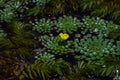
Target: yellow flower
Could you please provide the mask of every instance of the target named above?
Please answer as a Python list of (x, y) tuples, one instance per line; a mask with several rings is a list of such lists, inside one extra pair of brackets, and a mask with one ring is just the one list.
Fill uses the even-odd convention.
[(66, 40), (69, 38), (69, 34), (65, 33), (60, 33), (59, 35), (61, 39)]

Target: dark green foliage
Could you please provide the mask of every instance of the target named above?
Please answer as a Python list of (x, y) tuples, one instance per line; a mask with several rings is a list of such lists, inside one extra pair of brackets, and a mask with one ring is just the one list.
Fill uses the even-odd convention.
[(109, 17), (113, 18), (112, 19), (117, 21), (118, 23), (120, 19), (120, 4), (119, 6), (120, 2), (119, 0), (82, 0), (81, 5), (83, 10), (86, 10), (91, 11), (91, 15), (95, 16), (99, 16), (104, 17), (108, 15), (111, 15)]
[[(38, 1), (36, 0), (31, 1), (34, 3), (35, 1), (36, 5), (37, 6), (34, 6), (28, 10), (27, 9), (28, 13), (28, 14), (36, 16), (40, 14), (39, 13), (43, 15), (48, 15), (49, 14), (53, 15), (62, 14), (66, 14), (71, 13), (72, 10), (76, 10), (80, 7), (79, 4), (80, 6), (80, 1), (78, 0), (61, 0), (63, 1), (59, 0), (42, 0)], [(29, 5), (29, 2), (28, 3)]]
[[(113, 56), (111, 60), (109, 57), (109, 60), (108, 60), (108, 57), (105, 58), (107, 59), (96, 61), (87, 61), (89, 62), (81, 61), (77, 61), (79, 62), (75, 65), (74, 66), (72, 69), (72, 72), (69, 76), (70, 79), (68, 80), (77, 80), (75, 79), (80, 80), (85, 80), (89, 79), (96, 80), (98, 79), (94, 77), (97, 76), (95, 77), (99, 76), (108, 76), (115, 77), (116, 75), (116, 70), (120, 71), (119, 70), (118, 66), (119, 68), (118, 64), (119, 65), (117, 62), (118, 65), (114, 65), (116, 64), (116, 61), (113, 61), (113, 57), (114, 58)], [(120, 61), (118, 59), (118, 58), (116, 60)], [(110, 60), (110, 62), (107, 61), (109, 61)], [(118, 73), (117, 75), (119, 75)]]
[(55, 61), (55, 56), (49, 53), (45, 52), (43, 53), (39, 53), (36, 57), (35, 55), (36, 60), (38, 60), (44, 62), (48, 62)]
[[(79, 8), (80, 2), (79, 0), (61, 0), (63, 1), (59, 0), (51, 0), (50, 5), (51, 6), (47, 6), (45, 12), (48, 11), (49, 14), (56, 14), (63, 13), (61, 14), (69, 13), (73, 10), (75, 10)], [(51, 8), (52, 8), (52, 9), (51, 10)]]
[(78, 62), (76, 66), (74, 66), (74, 69), (72, 70), (74, 70), (73, 74), (74, 78), (73, 79), (75, 78), (79, 80), (84, 80), (88, 79), (88, 77), (92, 79), (91, 73), (92, 74), (94, 74), (95, 70), (99, 69), (99, 66), (95, 65), (93, 62), (89, 62), (87, 63), (83, 61), (79, 62)]
[(116, 52), (117, 50), (116, 54), (119, 55), (120, 55), (120, 41), (117, 41), (117, 47)]
[(41, 7), (37, 6), (36, 6), (32, 8), (27, 10), (29, 16), (30, 15), (37, 16), (40, 12), (42, 10)]
[(37, 79), (37, 78), (40, 79), (45, 80), (51, 78), (53, 77), (51, 76), (60, 75), (58, 76), (65, 74), (66, 72), (66, 75), (69, 71), (70, 70), (69, 65), (67, 62), (65, 62), (61, 59), (58, 60), (50, 62), (45, 62), (35, 61), (35, 63), (26, 67), (24, 71), (23, 70), (22, 75), (24, 75), (24, 78)]
[(4, 6), (5, 0), (0, 0), (0, 6)]
[(109, 33), (109, 37), (116, 40), (120, 40), (120, 28), (116, 29), (118, 30), (114, 30)]
[(0, 45), (1, 45), (0, 47), (1, 51), (5, 52), (7, 56), (10, 56), (12, 53), (13, 57), (15, 55), (21, 57), (28, 57), (29, 59), (28, 54), (30, 57), (33, 48), (35, 47), (35, 42), (33, 38), (34, 36), (31, 32), (31, 31), (28, 27), (29, 25), (21, 23), (22, 22), (12, 22), (14, 23), (10, 23), (12, 24), (10, 25), (6, 28), (10, 31), (7, 32), (7, 37), (6, 37), (2, 39), (0, 39)]
[(114, 55), (110, 57), (106, 57), (103, 61), (105, 63), (101, 64), (105, 66), (102, 67), (105, 67), (99, 70), (100, 73), (97, 75), (109, 76), (116, 77), (116, 75), (120, 75), (120, 73), (115, 72), (118, 71), (116, 70), (120, 71), (120, 63), (117, 63), (120, 61), (120, 57), (119, 59), (120, 56), (115, 56)]

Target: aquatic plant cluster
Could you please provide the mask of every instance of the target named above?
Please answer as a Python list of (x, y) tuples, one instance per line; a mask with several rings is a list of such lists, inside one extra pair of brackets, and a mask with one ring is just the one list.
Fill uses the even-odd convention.
[(54, 23), (49, 20), (45, 20), (45, 18), (41, 19), (40, 21), (36, 21), (34, 25), (33, 23), (34, 27), (35, 25), (34, 30), (35, 30), (39, 32), (40, 33), (50, 33), (52, 29), (52, 28), (54, 25)]
[[(53, 30), (56, 34), (52, 33), (52, 30), (51, 33), (49, 31), (46, 32), (46, 31), (45, 28), (49, 30), (50, 29), (45, 27), (40, 29), (44, 30), (42, 32), (45, 32), (48, 33), (39, 37), (39, 42), (44, 46), (43, 48), (50, 53), (62, 55), (63, 54), (73, 54), (74, 52), (76, 58), (79, 54), (79, 57), (80, 59), (91, 60), (103, 59), (104, 57), (117, 54), (119, 55), (119, 52), (117, 52), (117, 46), (115, 44), (117, 41), (109, 37), (109, 35), (111, 32), (120, 28), (120, 26), (116, 25), (111, 22), (108, 22), (102, 19), (96, 18), (92, 18), (86, 17), (82, 19), (84, 21), (80, 21), (76, 18), (69, 17), (65, 16), (67, 17), (60, 17), (60, 19), (58, 19), (58, 23), (56, 20), (56, 22), (52, 21), (48, 23), (49, 22), (46, 20), (43, 25), (49, 24), (49, 23), (53, 23), (54, 25), (53, 27), (52, 25)], [(79, 37), (70, 36), (73, 35), (72, 32), (76, 32), (78, 34), (76, 35), (81, 35), (80, 37), (78, 36)], [(38, 29), (38, 26), (34, 26), (35, 29)], [(41, 31), (39, 28), (38, 33), (40, 33)], [(71, 24), (76, 24), (78, 25), (73, 25)], [(80, 32), (82, 29), (82, 33)], [(66, 37), (66, 39), (64, 38), (62, 37)], [(60, 23), (62, 25), (59, 25)], [(59, 35), (56, 35), (57, 33)], [(57, 25), (54, 24), (59, 24)], [(70, 38), (72, 37), (73, 39)], [(84, 35), (83, 33), (84, 31)], [(51, 34), (47, 34), (49, 33)], [(67, 19), (69, 20), (66, 20)]]
[[(84, 16), (71, 15), (74, 10), (81, 8), (85, 11), (87, 7), (92, 8), (92, 4), (96, 4), (96, 1), (90, 2), (92, 1), (86, 0), (82, 1), (74, 0), (30, 0), (0, 0), (0, 67), (1, 69), (0, 74), (0, 79), (5, 80), (43, 80), (103, 80), (102, 78), (108, 77), (114, 80), (119, 80), (120, 76), (120, 28), (119, 21), (115, 23), (111, 20), (106, 20), (103, 16), (109, 14), (108, 12), (101, 17), (93, 16), (87, 15), (89, 16)], [(103, 3), (99, 0), (98, 0), (98, 4)], [(84, 6), (87, 1), (88, 5)], [(102, 1), (106, 3), (106, 0), (102, 0)], [(3, 77), (1, 75), (5, 74)], [(89, 3), (91, 2), (91, 6)]]

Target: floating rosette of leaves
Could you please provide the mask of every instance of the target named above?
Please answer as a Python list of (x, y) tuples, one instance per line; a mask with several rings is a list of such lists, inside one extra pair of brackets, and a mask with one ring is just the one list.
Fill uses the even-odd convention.
[(81, 25), (80, 21), (76, 18), (74, 16), (74, 18), (70, 16), (69, 17), (65, 16), (63, 17), (61, 17), (59, 18), (57, 23), (56, 24), (56, 28), (57, 32), (69, 33), (73, 33), (72, 32), (77, 30)]
[(33, 22), (34, 27), (34, 30), (36, 30), (40, 33), (48, 33), (54, 28), (52, 28), (54, 25), (54, 23), (48, 19), (47, 21), (44, 17), (43, 19), (39, 19), (41, 20), (35, 22), (34, 24)]
[(46, 6), (44, 5), (50, 1), (51, 0), (32, 0), (33, 3), (36, 3), (37, 6)]
[(94, 17), (90, 18), (89, 16), (85, 17), (82, 19), (82, 20), (86, 30), (87, 28), (90, 32), (91, 33), (101, 33), (101, 32), (106, 36), (108, 36), (109, 33), (113, 31), (118, 29), (119, 27), (119, 26), (115, 24), (111, 21), (107, 21), (103, 19), (101, 19), (98, 17)]
[(3, 30), (0, 29), (0, 39), (5, 37), (6, 35)]
[(75, 43), (75, 52), (79, 53), (83, 56), (76, 56), (76, 58), (88, 60), (99, 60), (104, 58), (105, 57), (110, 55), (111, 54), (115, 54), (116, 53), (115, 48), (116, 50), (116, 46), (114, 45), (113, 44), (114, 40), (105, 39), (102, 34), (100, 34), (96, 37), (97, 36), (93, 36), (90, 34), (87, 35), (83, 37), (84, 38), (80, 40), (76, 39), (74, 43)]
[(43, 62), (50, 62), (55, 60), (55, 56), (49, 53), (45, 52), (43, 53), (38, 54), (40, 55), (35, 56), (36, 60), (39, 60)]
[(59, 37), (55, 37), (51, 36), (51, 37), (46, 35), (45, 36), (41, 36), (40, 38), (40, 42), (41, 40), (43, 45), (44, 45), (45, 49), (47, 49), (48, 52), (56, 54), (67, 54), (71, 52), (73, 52), (73, 50), (74, 49), (70, 48), (71, 44), (71, 41), (67, 41), (62, 39)]

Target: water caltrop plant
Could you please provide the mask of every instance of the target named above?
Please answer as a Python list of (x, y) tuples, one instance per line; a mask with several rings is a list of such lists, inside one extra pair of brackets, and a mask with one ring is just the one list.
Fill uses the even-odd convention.
[(59, 18), (57, 24), (56, 22), (56, 27), (55, 27), (58, 33), (59, 32), (68, 33), (72, 33), (73, 31), (77, 31), (78, 28), (82, 26), (81, 25), (80, 21), (76, 18), (74, 16), (74, 18), (71, 16), (63, 16), (65, 17), (61, 17)]
[(116, 24), (115, 24), (111, 21), (109, 21), (102, 19), (98, 17), (91, 17), (87, 16), (83, 18), (82, 21), (85, 27), (83, 28), (87, 28), (90, 32), (90, 33), (94, 33), (98, 34), (102, 32), (104, 35), (108, 36), (108, 34), (111, 34), (109, 33), (120, 28), (120, 26)]
[[(71, 53), (75, 54), (75, 58), (85, 60), (99, 60), (104, 59), (102, 58), (115, 54), (113, 55), (119, 54), (119, 50), (115, 44), (113, 43), (117, 42), (113, 40), (115, 39), (109, 39), (109, 35), (111, 32), (116, 30), (119, 29), (119, 25), (114, 24), (113, 22), (104, 20), (105, 19), (101, 19), (98, 17), (94, 17), (90, 18), (89, 16), (83, 18), (82, 21), (77, 20), (77, 18), (73, 18), (70, 16), (71, 17), (63, 16), (65, 17), (60, 17), (56, 22), (56, 23), (52, 28), (53, 30), (57, 30), (56, 31), (58, 35), (57, 35), (52, 32), (50, 33), (52, 34), (44, 35), (39, 37), (39, 42), (43, 45), (44, 49), (50, 53), (57, 54), (66, 54)], [(72, 32), (76, 32), (75, 36), (73, 36), (72, 37), (73, 38), (71, 41), (71, 36)], [(76, 25), (71, 24), (74, 22)], [(70, 27), (71, 25), (71, 29)], [(43, 29), (42, 27), (41, 29)]]
[(116, 47), (117, 46), (113, 45), (113, 42), (115, 41), (107, 39), (104, 37), (103, 38), (103, 34), (99, 34), (98, 36), (92, 36), (91, 34), (87, 34), (89, 35), (85, 35), (81, 40), (76, 39), (74, 43), (75, 43), (75, 52), (77, 52), (81, 55), (75, 57), (78, 58), (88, 60), (96, 60), (103, 59), (105, 57), (110, 55), (111, 54), (115, 54), (116, 52)]
[(40, 33), (48, 33), (52, 31), (50, 30), (53, 30), (54, 23), (52, 21), (48, 20), (47, 21), (44, 17), (43, 19), (38, 20), (40, 21), (35, 21), (35, 23), (33, 23), (34, 28), (32, 28)]

